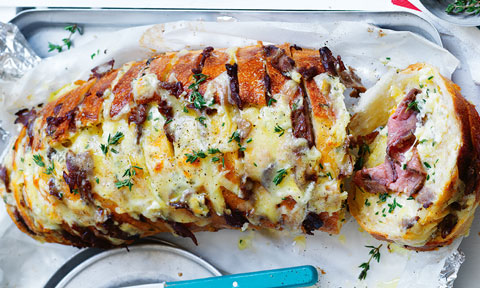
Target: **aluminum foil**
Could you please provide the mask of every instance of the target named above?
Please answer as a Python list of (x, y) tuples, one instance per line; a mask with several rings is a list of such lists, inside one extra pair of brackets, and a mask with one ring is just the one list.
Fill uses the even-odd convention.
[(28, 70), (34, 67), (41, 60), (30, 47), (26, 39), (15, 25), (8, 23), (0, 23), (0, 79), (8, 81), (19, 78)]
[(452, 288), (458, 272), (462, 263), (465, 261), (465, 254), (459, 249), (457, 249), (447, 258), (439, 276), (439, 288)]

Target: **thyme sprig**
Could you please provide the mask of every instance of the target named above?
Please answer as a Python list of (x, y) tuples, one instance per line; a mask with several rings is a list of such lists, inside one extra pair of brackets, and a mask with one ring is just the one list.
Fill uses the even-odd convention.
[(360, 272), (358, 279), (360, 280), (362, 280), (366, 279), (368, 270), (370, 269), (370, 264), (372, 259), (375, 259), (378, 263), (380, 260), (380, 249), (383, 245), (384, 244), (380, 244), (378, 247), (370, 246), (366, 246), (364, 247), (372, 249), (369, 252), (370, 257), (368, 261), (363, 263), (357, 267), (362, 268), (361, 274)]
[(119, 153), (114, 148), (110, 148), (110, 146), (117, 145), (119, 142), (124, 136), (125, 135), (121, 132), (116, 132), (112, 138), (110, 134), (109, 135), (107, 140), (107, 144), (101, 144), (100, 147), (105, 156), (106, 155), (108, 154), (109, 148), (114, 153)]
[(134, 184), (132, 181), (133, 176), (137, 175), (136, 174), (136, 169), (143, 170), (141, 167), (133, 165), (134, 166), (130, 166), (127, 170), (126, 169), (122, 177), (127, 177), (127, 179), (122, 180), (118, 180), (116, 183), (115, 181), (115, 186), (119, 189), (123, 187), (129, 187), (129, 191), (131, 191)]
[(192, 163), (192, 164), (199, 158), (206, 158), (207, 156), (204, 152), (200, 150), (198, 151), (193, 150), (192, 153), (194, 154), (188, 154), (190, 153), (183, 154), (188, 157), (187, 158), (186, 163)]
[(195, 82), (191, 84), (191, 85), (187, 88), (192, 90), (192, 92), (189, 98), (189, 101), (199, 110), (207, 106), (207, 104), (202, 94), (198, 91), (200, 84), (204, 82), (208, 77), (208, 76), (204, 74), (199, 73), (193, 75)]
[(285, 132), (285, 129), (280, 126), (277, 124), (274, 128), (274, 132), (277, 133), (279, 133), (279, 137), (283, 136)]
[(55, 44), (50, 42), (48, 43), (49, 47), (48, 53), (57, 50), (59, 53), (63, 51), (64, 47), (66, 47), (68, 51), (69, 50), (73, 44), (71, 38), (77, 31), (81, 36), (83, 33), (82, 29), (76, 24), (75, 24), (64, 27), (65, 30), (70, 32), (69, 36), (67, 38), (63, 38), (62, 41), (62, 45)]
[(273, 183), (274, 181), (275, 185), (279, 185), (282, 181), (284, 178), (288, 173), (287, 169), (281, 169), (277, 171), (275, 177), (273, 179)]
[(476, 15), (480, 14), (480, 1), (478, 0), (461, 0), (457, 1), (454, 1), (456, 2), (449, 4), (444, 11), (450, 14), (456, 14), (465, 13), (469, 14)]
[(37, 154), (36, 154), (34, 155), (33, 156), (33, 160), (37, 165), (41, 167), (45, 167), (45, 162), (44, 164), (43, 159), (41, 155)]
[(47, 167), (45, 172), (44, 173), (48, 175), (51, 175), (54, 171), (55, 169), (54, 162), (52, 161), (50, 166)]

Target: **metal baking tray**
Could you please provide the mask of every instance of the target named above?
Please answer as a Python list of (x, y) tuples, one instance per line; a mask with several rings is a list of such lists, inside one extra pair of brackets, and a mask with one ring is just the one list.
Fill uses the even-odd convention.
[(93, 248), (84, 249), (75, 254), (56, 271), (43, 288), (74, 288), (87, 287), (94, 283), (96, 287), (123, 287), (127, 286), (186, 280), (209, 277), (222, 276), (221, 272), (201, 258), (176, 246), (172, 243), (151, 237), (139, 241), (128, 248), (128, 252), (123, 248), (108, 250)]
[(62, 28), (70, 24), (77, 24), (83, 28), (83, 36), (74, 35), (74, 45), (80, 45), (98, 37), (105, 33), (134, 26), (155, 24), (182, 20), (221, 21), (273, 21), (311, 23), (329, 23), (339, 21), (357, 21), (366, 22), (383, 28), (401, 31), (409, 31), (417, 34), (436, 44), (443, 46), (439, 33), (431, 23), (416, 15), (408, 12), (378, 12), (356, 11), (290, 11), (268, 10), (201, 10), (197, 9), (187, 10), (162, 9), (156, 10), (133, 9), (36, 9), (34, 10), (25, 10), (14, 17), (11, 22), (17, 26), (29, 42), (34, 51), (43, 59), (54, 54), (48, 52), (48, 42), (59, 42), (69, 34)]

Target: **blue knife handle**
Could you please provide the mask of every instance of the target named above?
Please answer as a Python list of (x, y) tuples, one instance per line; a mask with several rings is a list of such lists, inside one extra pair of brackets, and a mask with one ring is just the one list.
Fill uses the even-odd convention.
[(287, 268), (246, 273), (199, 279), (165, 283), (165, 288), (203, 288), (207, 287), (224, 288), (264, 288), (287, 287), (308, 287), (316, 284), (318, 280), (318, 271), (312, 266), (308, 265), (306, 266), (302, 266)]

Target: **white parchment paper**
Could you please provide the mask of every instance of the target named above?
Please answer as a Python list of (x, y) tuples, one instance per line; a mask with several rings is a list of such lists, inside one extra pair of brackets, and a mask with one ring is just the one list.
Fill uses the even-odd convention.
[[(95, 41), (43, 61), (16, 83), (8, 83), (0, 86), (0, 117), (3, 127), (14, 134), (12, 113), (21, 108), (44, 102), (50, 93), (75, 80), (88, 78), (91, 68), (115, 58), (115, 68), (128, 61), (145, 59), (155, 53), (185, 49), (200, 49), (210, 45), (216, 48), (254, 44), (259, 40), (265, 43), (294, 43), (302, 47), (319, 48), (326, 45), (336, 54), (341, 55), (345, 63), (355, 68), (367, 87), (372, 86), (387, 69), (404, 68), (411, 63), (428, 62), (438, 67), (444, 76), (449, 78), (460, 62), (447, 51), (410, 32), (397, 32), (378, 28), (364, 23), (352, 22), (331, 23), (327, 25), (269, 22), (175, 22), (158, 25), (132, 28), (113, 33), (102, 35)], [(439, 273), (447, 257), (459, 246), (460, 240), (449, 246), (433, 252), (412, 252), (383, 242), (380, 263), (372, 262), (367, 279), (361, 282), (357, 278), (361, 270), (358, 266), (369, 258), (367, 245), (377, 246), (381, 243), (362, 231), (353, 219), (348, 219), (340, 234), (333, 236), (317, 231), (315, 236), (299, 237), (284, 232), (228, 231), (196, 233), (200, 245), (196, 248), (190, 240), (167, 235), (160, 236), (200, 255), (224, 272), (235, 273), (308, 264), (318, 267), (320, 274), (319, 287), (437, 287)], [(38, 244), (14, 228), (4, 209), (0, 209), (0, 252), (1, 286), (24, 287), (41, 287), (49, 277), (76, 249), (53, 244)], [(247, 245), (241, 250), (238, 245), (240, 238)], [(91, 54), (99, 50), (100, 54), (91, 59)]]

